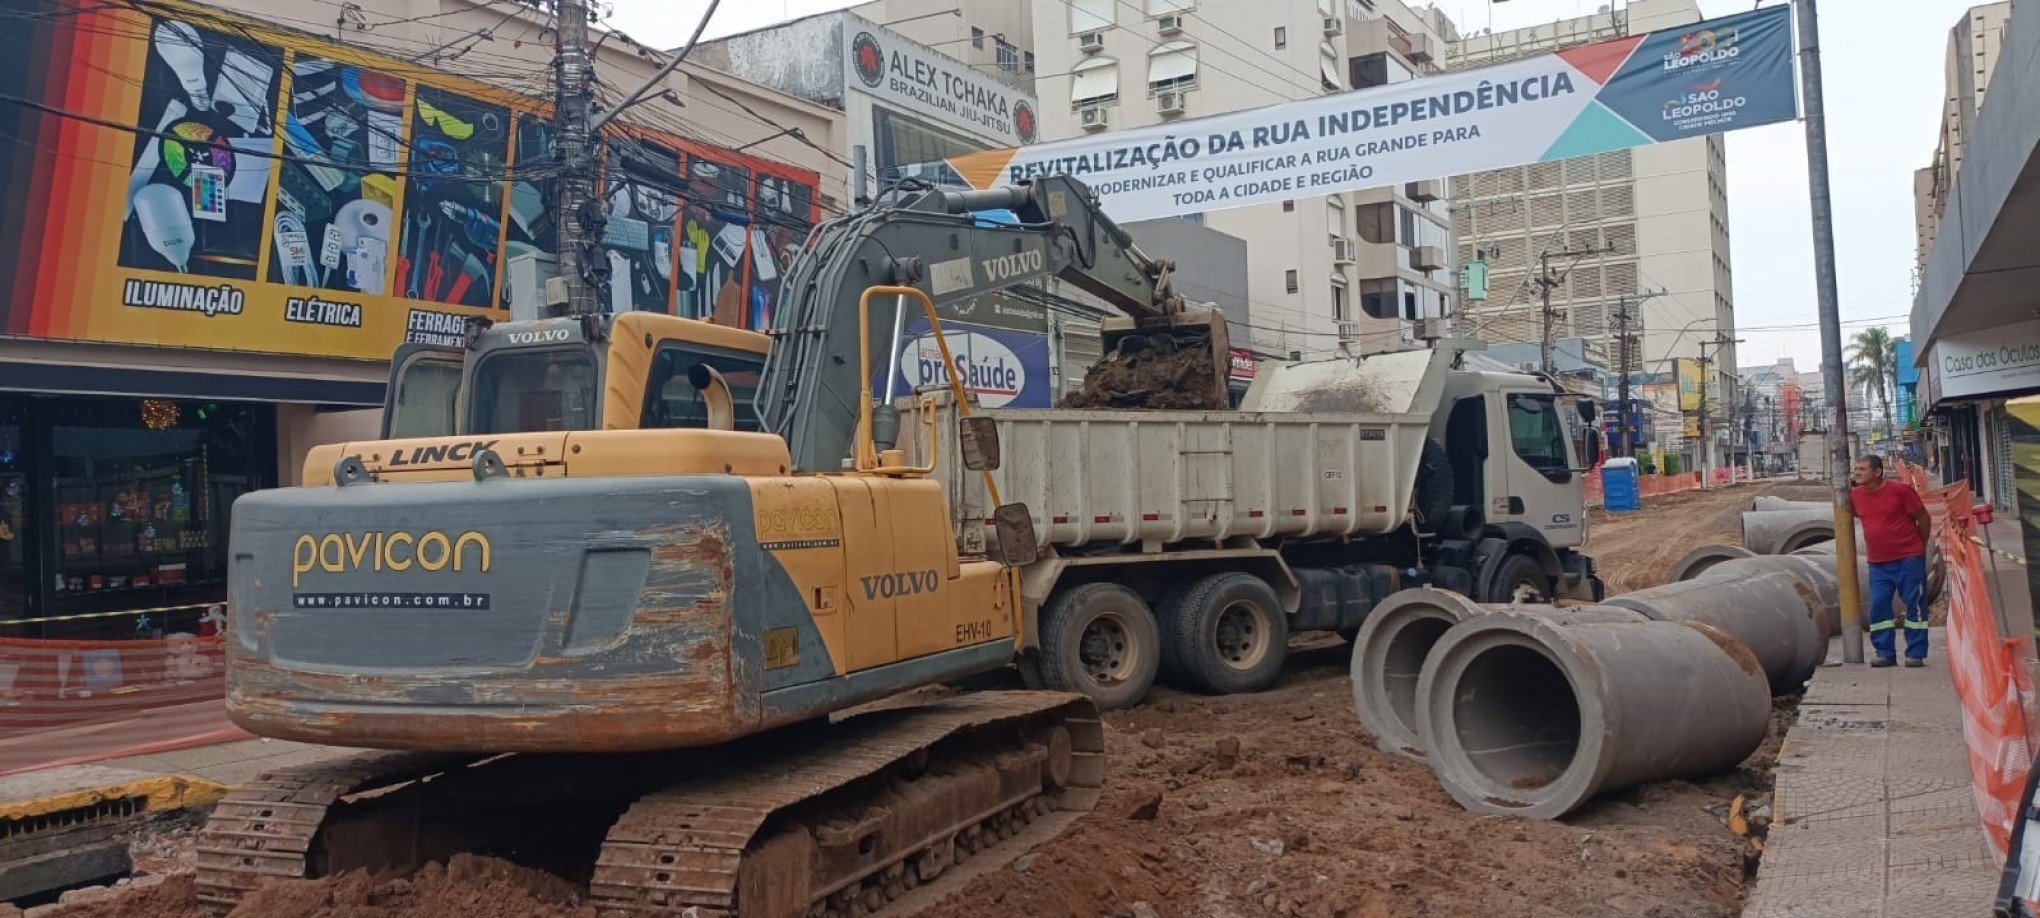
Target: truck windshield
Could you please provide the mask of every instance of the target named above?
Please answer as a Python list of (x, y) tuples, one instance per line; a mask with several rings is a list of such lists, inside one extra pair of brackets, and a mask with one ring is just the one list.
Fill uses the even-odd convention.
[(1570, 479), (1570, 460), (1567, 449), (1565, 429), (1553, 396), (1513, 394), (1508, 397), (1508, 414), (1513, 450), (1527, 464), (1552, 481), (1562, 482)]
[(596, 428), (595, 363), (587, 346), (574, 347), (499, 351), (483, 356), (476, 370), (469, 432), (475, 434), (591, 430)]

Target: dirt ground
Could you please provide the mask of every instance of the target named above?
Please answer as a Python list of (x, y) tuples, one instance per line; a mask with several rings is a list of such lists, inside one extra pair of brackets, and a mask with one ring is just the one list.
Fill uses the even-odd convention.
[[(1161, 689), (1139, 708), (1107, 714), (1110, 777), (1098, 809), (1009, 866), (979, 877), (922, 913), (933, 918), (1016, 916), (1219, 918), (1230, 916), (1609, 916), (1695, 918), (1738, 915), (1759, 847), (1727, 828), (1738, 795), (1761, 838), (1778, 747), (1796, 712), (1796, 697), (1775, 701), (1770, 736), (1758, 752), (1734, 771), (1700, 780), (1658, 782), (1599, 799), (1564, 821), (1540, 822), (1476, 815), (1455, 805), (1424, 764), (1377, 750), (1355, 717), (1347, 673), (1349, 644), (1318, 637), (1296, 646), (1281, 683), (1260, 695), (1208, 697)], [(277, 886), (243, 904), (235, 915), (334, 918), (361, 916), (593, 916), (576, 890), (551, 877), (486, 858), (460, 858), (407, 879), (353, 875)], [(1737, 541), (1738, 513), (1758, 494), (1816, 498), (1802, 486), (1745, 486), (1655, 499), (1641, 513), (1592, 516), (1589, 548), (1613, 593), (1655, 585), (1678, 557), (1703, 543)], [(113, 890), (100, 901), (61, 908), (61, 918), (197, 917), (189, 873), (143, 890)], [(152, 840), (156, 868), (177, 871), (174, 844)]]

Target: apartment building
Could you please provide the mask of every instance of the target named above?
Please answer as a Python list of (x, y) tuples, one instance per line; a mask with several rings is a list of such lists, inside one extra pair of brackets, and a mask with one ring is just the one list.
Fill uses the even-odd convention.
[(2006, 1), (1973, 7), (1950, 29), (1944, 65), (1945, 98), (1933, 163), (1916, 171), (1914, 184), (1917, 240), (1917, 273), (1922, 272), (1939, 231), (1945, 202), (1964, 157), (1967, 141), (1973, 131), (2004, 44), (2004, 33), (2012, 12), (2012, 2)]
[[(1619, 354), (1623, 325), (1637, 342), (1630, 373), (1665, 373), (1675, 357), (1699, 358), (1701, 342), (1710, 342), (1707, 356), (1715, 370), (1714, 392), (1729, 391), (1734, 384), (1734, 344), (1713, 347), (1714, 340), (1735, 338), (1723, 138), (1717, 135), (1453, 178), (1453, 216), (1461, 261), (1482, 258), (1489, 270), (1486, 300), (1467, 303), (1460, 327), (1493, 343), (1541, 340), (1544, 335), (1582, 337), (1601, 342), (1609, 354)], [(1465, 35), (1451, 46), (1450, 67), (1470, 69), (1635, 33), (1672, 28), (1702, 19), (1694, 0), (1633, 0), (1622, 7), (1526, 29)], [(1547, 326), (1536, 278), (1547, 263), (1557, 284), (1551, 291), (1552, 316)]]
[[(1398, 0), (1271, 0), (1259, 3), (1198, 3), (1194, 0), (1070, 0), (1033, 4), (1035, 81), (1045, 142), (1092, 132), (1156, 125), (1406, 80), (1436, 70), (1453, 35), (1450, 23), (1433, 10), (1415, 11)], [(1415, 341), (1428, 320), (1440, 319), (1455, 309), (1457, 264), (1443, 182), (1431, 181), (1182, 216), (1249, 242), (1248, 287), (1252, 326), (1234, 331), (1235, 342), (1273, 353), (1371, 352), (1401, 348)]]

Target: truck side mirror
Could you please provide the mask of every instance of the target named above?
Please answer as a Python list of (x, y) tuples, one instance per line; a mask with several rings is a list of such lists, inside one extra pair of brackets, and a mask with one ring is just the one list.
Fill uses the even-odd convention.
[(1602, 458), (1602, 439), (1599, 431), (1592, 427), (1587, 427), (1584, 445), (1586, 466), (1591, 469), (1600, 465)]
[(964, 467), (969, 470), (981, 472), (997, 470), (1001, 463), (1000, 446), (995, 419), (983, 416), (971, 416), (958, 419), (958, 436)]
[(1039, 556), (1039, 544), (1028, 509), (1024, 504), (1013, 503), (999, 506), (993, 514), (996, 547), (999, 562), (1009, 567), (1016, 567), (1034, 562)]

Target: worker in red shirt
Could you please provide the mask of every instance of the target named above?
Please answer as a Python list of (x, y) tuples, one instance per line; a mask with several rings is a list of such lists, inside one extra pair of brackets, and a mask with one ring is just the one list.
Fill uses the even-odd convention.
[(1895, 641), (1892, 602), (1894, 591), (1905, 605), (1906, 667), (1924, 666), (1928, 648), (1928, 612), (1925, 594), (1927, 540), (1931, 537), (1931, 519), (1916, 491), (1902, 482), (1884, 480), (1882, 458), (1871, 455), (1857, 459), (1853, 467), (1851, 499), (1857, 520), (1861, 523), (1869, 569), (1869, 629), (1876, 656), (1871, 665), (1878, 668), (1895, 665)]

